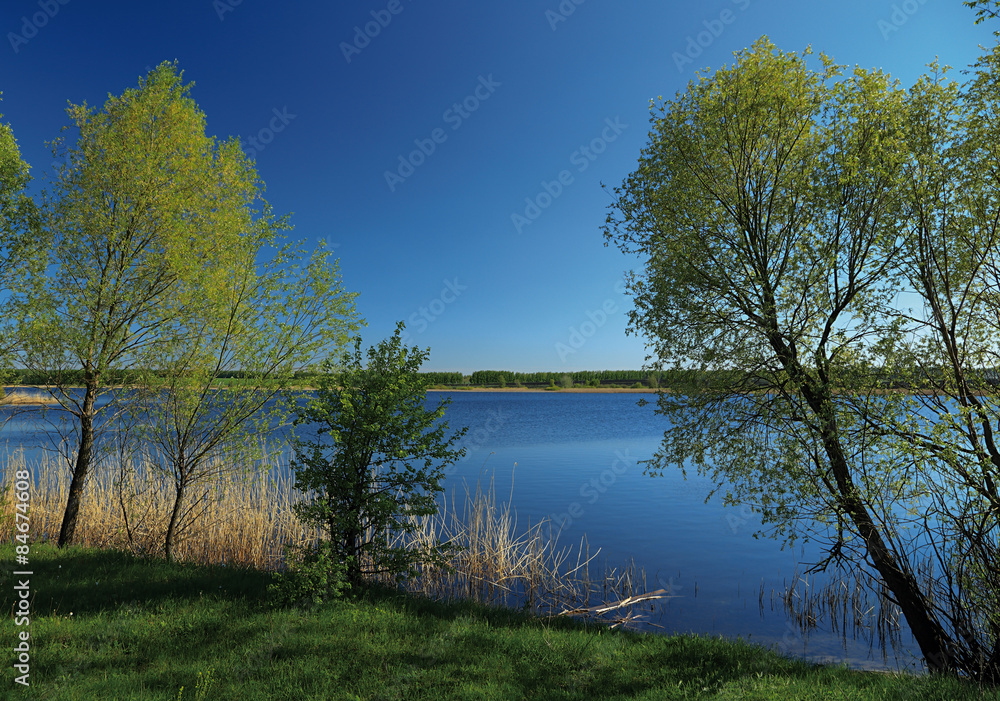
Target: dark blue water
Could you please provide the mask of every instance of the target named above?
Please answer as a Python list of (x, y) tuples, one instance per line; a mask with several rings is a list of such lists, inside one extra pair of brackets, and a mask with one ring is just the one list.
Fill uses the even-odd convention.
[(640, 408), (637, 394), (456, 392), (429, 394), (432, 402), (444, 396), (453, 400), (446, 417), (451, 426), (468, 426), (466, 458), (450, 469), (446, 487), (464, 495), (464, 485), (494, 477), (498, 494), (511, 494), (520, 521), (526, 524), (545, 518), (561, 528), (558, 544), (577, 546), (585, 535), (591, 553), (600, 548), (597, 570), (620, 567), (632, 560), (646, 571), (648, 589), (668, 589), (675, 595), (647, 614), (647, 630), (690, 632), (738, 637), (811, 659), (868, 668), (919, 668), (918, 651), (904, 627), (901, 645), (884, 653), (867, 641), (820, 628), (804, 633), (781, 612), (760, 614), (759, 591), (782, 590), (821, 557), (817, 547), (808, 545), (782, 550), (778, 541), (753, 536), (761, 521), (746, 507), (724, 507), (719, 499), (705, 500), (714, 485), (689, 470), (686, 480), (679, 469), (654, 477), (645, 473), (642, 461), (651, 458), (662, 440), (666, 419), (655, 414), (653, 402)]
[[(601, 550), (591, 569), (592, 576), (633, 562), (645, 571), (647, 589), (669, 589), (673, 596), (645, 611), (645, 630), (667, 632), (690, 632), (738, 637), (810, 659), (869, 668), (918, 668), (917, 649), (904, 626), (901, 644), (882, 652), (868, 641), (817, 627), (805, 634), (780, 611), (760, 610), (759, 591), (782, 590), (819, 558), (819, 551), (809, 545), (782, 550), (777, 541), (753, 537), (761, 523), (748, 507), (724, 507), (719, 499), (706, 500), (712, 482), (689, 472), (686, 480), (678, 469), (654, 478), (644, 473), (642, 462), (652, 456), (662, 439), (666, 419), (655, 414), (653, 404), (638, 406), (640, 395), (542, 392), (430, 392), (427, 404), (434, 405), (444, 397), (453, 400), (445, 417), (452, 428), (467, 426), (465, 458), (448, 469), (445, 485), (448, 498), (464, 499), (465, 488), (494, 481), (498, 497), (511, 496), (521, 528), (548, 519), (558, 533), (558, 545), (577, 548), (585, 537), (591, 554)], [(0, 431), (0, 448), (5, 441), (9, 450), (23, 445), (29, 458), (54, 443), (58, 425), (73, 440), (61, 411), (33, 408), (14, 412), (0, 407), (8, 421)], [(278, 442), (287, 437), (286, 429), (276, 429), (271, 438)]]

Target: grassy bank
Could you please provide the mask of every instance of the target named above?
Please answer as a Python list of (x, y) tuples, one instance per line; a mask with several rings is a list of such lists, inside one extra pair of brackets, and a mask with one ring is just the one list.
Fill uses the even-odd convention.
[[(68, 471), (55, 463), (34, 466), (31, 493), (30, 567), (16, 567), (12, 545), (0, 546), (2, 599), (12, 612), (16, 569), (30, 569), (31, 689), (14, 688), (14, 668), (7, 665), (0, 698), (91, 699), (176, 699), (183, 685), (182, 698), (561, 698), (944, 699), (999, 698), (958, 682), (815, 667), (753, 647), (705, 638), (642, 636), (504, 608), (487, 608), (472, 601), (499, 604), (528, 601), (536, 614), (618, 599), (644, 590), (641, 572), (627, 568), (615, 578), (589, 575), (586, 556), (572, 555), (548, 538), (544, 523), (519, 527), (510, 503), (496, 500), (494, 484), (483, 485), (423, 524), (416, 538), (452, 540), (463, 548), (451, 571), (427, 570), (411, 583), (408, 595), (374, 586), (354, 601), (332, 603), (313, 611), (271, 608), (266, 592), (272, 569), (281, 565), (281, 544), (310, 538), (290, 511), (296, 498), (292, 485), (260, 473), (212, 487), (201, 494), (200, 518), (187, 531), (174, 565), (159, 558), (170, 495), (154, 480), (138, 478), (129, 465), (111, 464), (96, 472), (86, 490), (77, 534), (82, 546), (61, 551), (40, 542), (56, 533), (65, 503)], [(12, 494), (0, 512), (0, 542), (12, 543)], [(0, 631), (0, 643), (12, 650), (21, 627), (8, 614)], [(12, 471), (29, 467), (14, 459), (0, 483), (13, 485)], [(433, 600), (466, 600), (449, 606)]]
[[(31, 688), (12, 692), (14, 671), (7, 665), (1, 697), (33, 699), (390, 699), (395, 698), (710, 699), (974, 699), (999, 697), (958, 681), (860, 672), (809, 665), (748, 645), (707, 638), (631, 634), (559, 619), (536, 619), (508, 609), (492, 609), (469, 603), (444, 604), (380, 588), (367, 589), (354, 601), (334, 602), (310, 611), (270, 608), (265, 589), (271, 575), (257, 570), (181, 563), (173, 564), (109, 550), (72, 548), (60, 551), (49, 545), (34, 545), (31, 554)], [(13, 547), (0, 548), (4, 564), (2, 588), (8, 601), (12, 590)], [(12, 644), (16, 629), (9, 617), (3, 624), (3, 645)]]

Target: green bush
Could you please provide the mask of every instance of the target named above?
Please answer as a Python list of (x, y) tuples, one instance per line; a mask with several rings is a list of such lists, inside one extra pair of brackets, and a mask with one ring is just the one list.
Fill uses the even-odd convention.
[(429, 352), (402, 346), (401, 335), (404, 326), (400, 321), (393, 336), (367, 350), (367, 364), (362, 363), (361, 338), (356, 340), (353, 353), (345, 353), (337, 366), (327, 360), (313, 401), (304, 407), (295, 406), (296, 423), (316, 426), (317, 441), (294, 441), (295, 454), (291, 467), (296, 479), (295, 488), (307, 496), (304, 501), (292, 506), (300, 521), (323, 532), (322, 546), (313, 554), (305, 553), (299, 567), (302, 577), (290, 585), (293, 596), (299, 587), (316, 590), (321, 598), (339, 592), (339, 578), (344, 574), (351, 585), (359, 584), (364, 577), (387, 576), (399, 581), (414, 573), (420, 563), (446, 567), (453, 545), (432, 542), (416, 550), (409, 545), (420, 517), (435, 515), (445, 467), (460, 459), (466, 451), (452, 447), (467, 431), (463, 428), (447, 436), (448, 424), (441, 420), (449, 400), (442, 400), (436, 409), (425, 409), (426, 381), (418, 373)]
[(338, 561), (337, 554), (331, 542), (325, 539), (315, 546), (286, 546), (286, 555), (287, 571), (275, 573), (273, 582), (268, 588), (274, 604), (304, 606), (321, 604), (324, 600), (339, 598), (350, 589), (350, 584), (347, 580), (347, 563)]

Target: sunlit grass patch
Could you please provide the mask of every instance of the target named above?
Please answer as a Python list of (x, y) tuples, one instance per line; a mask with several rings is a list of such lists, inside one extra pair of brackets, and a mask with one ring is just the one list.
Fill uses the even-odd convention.
[[(507, 608), (489, 608), (470, 602), (438, 602), (373, 584), (353, 599), (333, 601), (309, 610), (271, 607), (265, 591), (271, 574), (258, 570), (163, 561), (110, 550), (33, 545), (32, 687), (17, 692), (17, 699), (194, 699), (289, 699), (474, 698), (653, 699), (858, 699), (905, 701), (998, 698), (997, 693), (955, 680), (860, 672), (796, 661), (752, 645), (710, 637), (642, 635), (567, 620), (538, 618)], [(12, 561), (13, 547), (0, 546), (0, 559)], [(4, 570), (3, 588), (10, 587), (9, 570)], [(0, 635), (9, 636), (14, 627), (6, 623)]]

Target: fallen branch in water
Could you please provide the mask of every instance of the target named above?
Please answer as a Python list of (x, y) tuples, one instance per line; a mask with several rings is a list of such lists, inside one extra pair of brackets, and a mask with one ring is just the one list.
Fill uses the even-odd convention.
[[(627, 597), (614, 603), (606, 603), (596, 606), (571, 609), (566, 609), (559, 613), (558, 616), (573, 615), (580, 615), (599, 616), (646, 601), (668, 598), (674, 598), (679, 595), (674, 595), (664, 588), (655, 591)], [(630, 610), (624, 617), (614, 622), (611, 627), (613, 628), (619, 625), (624, 626), (638, 618)]]

